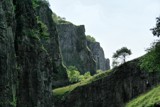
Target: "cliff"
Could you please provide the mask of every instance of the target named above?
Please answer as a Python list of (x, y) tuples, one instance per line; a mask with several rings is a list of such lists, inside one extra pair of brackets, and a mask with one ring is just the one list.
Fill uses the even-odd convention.
[(160, 105), (160, 85), (159, 85), (155, 87), (154, 88), (147, 92), (132, 100), (128, 103), (127, 103), (125, 107), (159, 107)]
[(76, 26), (70, 23), (66, 24), (60, 24), (57, 26), (59, 34), (59, 39), (61, 51), (62, 51), (63, 61), (66, 66), (76, 66), (81, 73), (82, 74), (83, 74), (88, 71), (92, 73), (90, 74), (95, 74), (96, 72), (96, 64), (93, 58), (92, 52), (90, 50), (87, 46), (86, 42), (85, 29), (83, 25), (79, 26)]
[(59, 47), (58, 38), (58, 34), (56, 29), (56, 25), (52, 19), (52, 13), (48, 6), (47, 1), (43, 0), (44, 1), (30, 0), (0, 0), (0, 106), (3, 107), (53, 107), (52, 91), (52, 87), (56, 85), (61, 85), (56, 82), (63, 80), (67, 80), (66, 69), (63, 67)]
[(138, 60), (133, 60), (133, 61), (125, 63), (117, 68), (113, 69), (111, 73), (104, 78), (102, 78), (89, 84), (83, 85), (74, 89), (67, 95), (62, 99), (58, 101), (55, 102), (56, 107), (124, 107), (127, 102), (133, 98), (134, 98), (150, 89), (154, 86), (160, 82), (159, 74), (155, 73), (148, 73), (144, 71), (140, 70), (140, 68), (138, 64)]
[[(70, 107), (124, 107), (125, 103), (142, 93), (150, 89), (155, 85), (159, 83), (160, 79), (158, 73), (148, 73), (140, 69), (138, 59), (125, 63), (117, 68), (113, 69), (109, 74), (95, 76), (94, 81), (83, 81), (83, 84), (77, 83), (73, 89), (60, 100), (55, 99), (53, 88), (63, 86), (68, 84), (66, 69), (63, 64), (62, 60), (64, 60), (64, 64), (68, 66), (72, 65), (77, 67), (81, 72), (83, 74), (88, 71), (90, 71), (92, 75), (96, 73), (96, 60), (98, 69), (106, 70), (108, 65), (109, 60), (105, 59), (103, 49), (101, 48), (99, 43), (90, 43), (87, 45), (84, 26), (76, 26), (70, 23), (61, 23), (57, 24), (53, 19), (53, 12), (49, 9), (47, 0), (0, 0), (0, 107)], [(62, 50), (62, 56), (60, 55)]]
[[(59, 37), (58, 32), (56, 27), (57, 25), (54, 21), (52, 17), (53, 13), (50, 9), (49, 7), (42, 3), (36, 8), (36, 10), (37, 16), (40, 23), (38, 24), (42, 24), (41, 23), (43, 24), (39, 26), (46, 26), (47, 30), (49, 36), (48, 39), (44, 39), (42, 38), (41, 40), (45, 48), (49, 54), (50, 57), (51, 55), (52, 63), (53, 68), (55, 68), (53, 72), (54, 73), (53, 82), (53, 87), (58, 87), (68, 84), (67, 77), (66, 69), (63, 64), (62, 62), (62, 58), (59, 44)], [(44, 28), (46, 27), (42, 27), (42, 30), (46, 29)]]
[(106, 59), (104, 53), (103, 48), (101, 47), (99, 42), (94, 42), (87, 40), (87, 44), (93, 55), (96, 62), (96, 66), (97, 70), (103, 70), (103, 71), (111, 69), (110, 68), (110, 63), (109, 59)]

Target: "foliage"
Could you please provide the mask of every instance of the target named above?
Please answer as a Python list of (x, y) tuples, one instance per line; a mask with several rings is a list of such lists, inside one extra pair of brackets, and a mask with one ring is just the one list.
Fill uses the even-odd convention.
[(84, 75), (84, 79), (89, 79), (91, 76), (90, 72), (86, 72)]
[(49, 35), (47, 26), (38, 18), (40, 17), (37, 17), (37, 21), (39, 29), (41, 39), (49, 39)]
[(32, 4), (34, 9), (35, 9), (41, 5), (51, 6), (50, 5), (49, 3), (48, 0), (32, 0)]
[[(160, 71), (160, 59), (159, 61), (160, 57), (160, 40), (159, 40), (155, 42), (154, 42), (151, 47), (147, 50), (148, 53), (143, 57), (140, 63), (141, 68), (146, 70), (150, 72)], [(156, 27), (152, 29), (152, 31), (153, 35), (159, 37), (160, 35), (160, 17), (158, 18), (157, 19)]]
[(115, 59), (113, 59), (112, 64), (112, 66), (113, 68), (118, 66), (119, 64), (119, 62)]
[(38, 0), (32, 0), (32, 4), (34, 9), (38, 7), (39, 5), (38, 4)]
[(93, 37), (89, 35), (88, 36), (87, 34), (86, 39), (91, 42), (96, 42), (96, 39)]
[(146, 70), (150, 72), (159, 71), (160, 71), (160, 59), (159, 61), (160, 57), (160, 41), (156, 41), (158, 42), (154, 42), (151, 48), (147, 50), (149, 52), (141, 59), (140, 64), (141, 68)]
[(80, 81), (79, 76), (80, 78), (80, 73), (75, 66), (69, 66), (67, 72), (69, 79), (70, 82), (72, 83), (79, 82)]
[(155, 28), (151, 29), (154, 36), (155, 36), (159, 37), (160, 35), (160, 17), (155, 18), (157, 19), (156, 26)]
[[(89, 78), (77, 83), (67, 86), (59, 88), (53, 90), (53, 95), (55, 99), (55, 100), (59, 101), (64, 100), (66, 96), (76, 88), (79, 87), (89, 84), (100, 79), (104, 79), (103, 78), (108, 76), (111, 72), (111, 70), (107, 70), (109, 71), (106, 71), (102, 73), (96, 74), (93, 76), (92, 76)], [(88, 75), (88, 74), (89, 73), (85, 74)]]
[(69, 80), (71, 83), (76, 83), (77, 82), (84, 81), (86, 79), (90, 78), (91, 76), (90, 72), (86, 72), (84, 75), (80, 75), (80, 73), (76, 67), (74, 66), (69, 66), (67, 72)]
[(156, 103), (160, 103), (160, 93), (159, 89), (160, 91), (160, 86), (159, 86), (155, 88), (144, 94), (143, 94), (137, 98), (134, 99), (127, 104), (126, 103), (126, 107), (156, 107), (154, 106)]
[(131, 55), (132, 54), (130, 49), (129, 49), (126, 47), (122, 47), (122, 48), (118, 50), (114, 53), (112, 57), (113, 57), (113, 62), (114, 60), (113, 64), (118, 64), (118, 61), (115, 61), (119, 58), (123, 60), (123, 64), (126, 60), (126, 56)]
[(97, 74), (103, 73), (105, 71), (99, 70), (97, 70), (96, 73)]
[(52, 15), (52, 19), (53, 19), (55, 23), (60, 24), (67, 24), (72, 22), (66, 21), (66, 18), (64, 17), (57, 16), (54, 12)]
[(41, 41), (40, 40), (38, 33), (39, 33), (38, 30), (32, 29), (31, 30), (27, 30), (23, 32), (29, 37), (33, 38), (35, 40)]

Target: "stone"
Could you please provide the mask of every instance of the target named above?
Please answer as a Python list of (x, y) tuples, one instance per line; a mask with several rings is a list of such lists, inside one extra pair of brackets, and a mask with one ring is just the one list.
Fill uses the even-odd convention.
[(73, 66), (77, 67), (81, 74), (85, 74), (84, 73), (89, 71), (92, 75), (96, 73), (96, 64), (93, 58), (92, 52), (90, 50), (87, 46), (86, 42), (85, 29), (83, 25), (78, 26), (71, 24), (73, 23), (69, 23), (67, 24), (61, 24), (57, 25), (59, 37), (60, 47), (62, 53), (63, 61), (66, 66)]
[[(40, 17), (39, 21), (44, 22), (49, 30), (47, 33), (50, 33), (50, 37), (51, 39), (48, 44), (47, 43), (43, 37), (42, 39), (42, 33), (38, 23), (37, 17), (37, 11), (33, 5), (33, 0), (1, 0), (0, 3), (0, 107), (54, 107), (53, 100), (52, 92), (53, 86), (57, 81), (61, 83), (58, 84), (62, 83), (62, 80), (67, 80), (67, 76), (65, 67), (63, 67), (59, 47), (57, 31), (56, 26), (52, 20), (52, 13), (48, 6), (44, 7), (43, 3), (39, 4), (40, 8), (42, 5), (42, 10), (46, 8), (46, 11), (41, 11), (45, 17)], [(47, 49), (47, 44), (51, 49)], [(50, 25), (46, 24), (48, 23), (53, 23)]]
[[(58, 107), (124, 107), (127, 102), (134, 98), (150, 89), (155, 86), (160, 82), (160, 75), (156, 73), (153, 73), (149, 74), (145, 71), (141, 70), (138, 64), (138, 59), (131, 61), (126, 63), (122, 65), (117, 68), (113, 69), (113, 71), (106, 77), (98, 80), (89, 84), (79, 87), (78, 87), (74, 90), (67, 96), (61, 101), (57, 102), (55, 102), (55, 106)], [(150, 85), (151, 84), (149, 88), (147, 85), (147, 81)]]
[(96, 62), (96, 69), (99, 70), (105, 71), (110, 69), (110, 64), (109, 59), (106, 59), (105, 56), (104, 52), (102, 47), (101, 47), (99, 42), (94, 42), (87, 40), (87, 44), (89, 48), (93, 54), (94, 58)]

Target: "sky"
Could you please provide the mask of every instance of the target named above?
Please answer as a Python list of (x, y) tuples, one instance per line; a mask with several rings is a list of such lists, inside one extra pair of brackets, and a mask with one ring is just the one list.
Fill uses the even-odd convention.
[(128, 61), (129, 60), (142, 56), (147, 52), (145, 51), (149, 46), (150, 48), (151, 43), (157, 38), (152, 36), (151, 28), (155, 27), (156, 23), (156, 17), (160, 17), (160, 0), (49, 0), (50, 4), (50, 8), (59, 16), (64, 17), (69, 21), (76, 25), (85, 25), (86, 33), (86, 35), (90, 35), (94, 37), (101, 45), (105, 53), (105, 57), (111, 59), (114, 52), (122, 47), (126, 47), (132, 51), (132, 55), (128, 57)]

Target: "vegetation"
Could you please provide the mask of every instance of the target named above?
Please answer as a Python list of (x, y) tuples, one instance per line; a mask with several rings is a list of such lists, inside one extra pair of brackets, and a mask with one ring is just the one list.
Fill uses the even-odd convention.
[[(150, 72), (160, 71), (160, 59), (159, 61), (160, 57), (160, 40), (157, 40), (157, 41), (153, 43), (151, 47), (147, 50), (148, 53), (142, 58), (140, 66), (141, 66), (141, 68), (146, 70)], [(159, 37), (160, 35), (160, 18), (157, 18), (157, 20), (156, 27), (152, 29), (151, 29), (154, 36), (155, 36)]]
[(49, 39), (48, 27), (38, 18), (40, 17), (37, 17), (37, 22), (39, 30), (41, 40), (42, 39)]
[(89, 35), (88, 36), (87, 34), (86, 39), (91, 42), (96, 42), (96, 39), (93, 37)]
[(38, 0), (32, 0), (32, 2), (33, 8), (37, 8), (39, 5), (38, 4)]
[(95, 81), (103, 78), (108, 76), (111, 72), (111, 70), (109, 70), (95, 75), (94, 76), (90, 76), (90, 78), (88, 78), (82, 81), (75, 84), (70, 85), (65, 87), (58, 88), (53, 90), (53, 93), (55, 100), (59, 101), (64, 100), (65, 100), (65, 97), (76, 88), (79, 87), (89, 84)]
[(71, 83), (79, 82), (81, 80), (79, 79), (80, 73), (75, 66), (71, 66), (69, 67), (68, 68), (67, 72), (69, 80)]
[(155, 107), (156, 104), (160, 104), (160, 86), (157, 87), (148, 92), (144, 94), (143, 94), (137, 98), (136, 98), (128, 103), (127, 105), (126, 103), (126, 107)]
[(64, 17), (57, 16), (54, 12), (52, 15), (52, 17), (55, 23), (60, 24), (67, 24), (72, 22), (66, 21), (66, 18)]
[(155, 28), (151, 29), (154, 36), (155, 36), (159, 37), (160, 35), (160, 17), (155, 18), (157, 19), (156, 26)]
[(38, 33), (39, 33), (38, 30), (34, 29), (29, 30), (31, 29), (24, 31), (24, 32), (27, 36), (32, 38), (32, 39), (40, 41), (40, 39)]
[(38, 6), (40, 5), (45, 5), (50, 6), (48, 0), (32, 0), (33, 9), (34, 8), (40, 7)]
[(70, 82), (72, 83), (81, 82), (79, 81), (84, 81), (86, 79), (90, 78), (91, 76), (90, 72), (86, 72), (84, 75), (80, 75), (80, 73), (76, 67), (74, 66), (69, 66), (67, 70), (68, 77)]
[(112, 66), (113, 67), (115, 67), (119, 65), (119, 62), (114, 58), (113, 57)]
[(122, 63), (126, 62), (126, 56), (131, 55), (132, 54), (130, 49), (129, 49), (126, 47), (122, 47), (122, 48), (118, 50), (114, 53), (112, 57), (113, 57), (113, 64), (111, 65), (115, 65), (119, 64), (117, 60), (119, 58), (123, 60), (124, 61)]
[(97, 74), (103, 73), (105, 71), (99, 70), (97, 70), (96, 73)]

